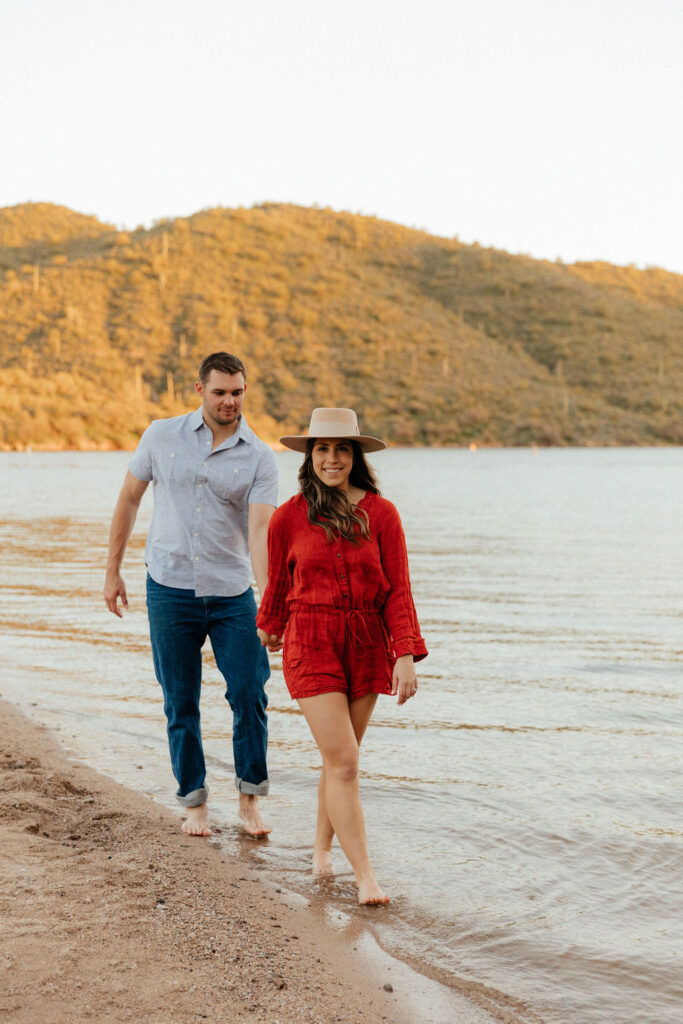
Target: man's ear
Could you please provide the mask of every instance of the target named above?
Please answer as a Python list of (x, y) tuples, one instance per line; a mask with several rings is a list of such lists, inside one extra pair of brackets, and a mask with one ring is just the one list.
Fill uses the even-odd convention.
[(198, 394), (201, 395), (203, 394), (203, 387), (200, 380), (199, 382), (199, 380), (195, 382), (195, 389)]

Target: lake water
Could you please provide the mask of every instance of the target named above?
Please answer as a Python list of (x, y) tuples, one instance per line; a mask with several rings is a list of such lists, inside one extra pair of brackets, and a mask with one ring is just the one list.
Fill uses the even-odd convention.
[[(308, 874), (319, 758), (302, 718), (288, 696), (277, 657), (269, 686), (271, 795), (265, 808), (274, 831), (269, 843), (254, 845), (249, 859), (288, 889), (323, 902), (330, 922), (339, 927), (366, 921), (381, 945), (468, 1000), (474, 1020), (556, 1024), (678, 1024), (683, 1018), (683, 631), (683, 449), (593, 450), (391, 450), (372, 457), (383, 492), (401, 511), (408, 540), (415, 600), (431, 656), (419, 668), (420, 694), (403, 709), (381, 698), (361, 754), (362, 788), (371, 851), (378, 876), (394, 900), (376, 913), (356, 909), (350, 871), (336, 850), (337, 881), (315, 884)], [(100, 598), (109, 518), (127, 464), (127, 454), (0, 454), (1, 693), (56, 730), (75, 754), (125, 784), (174, 806), (158, 686), (153, 675), (145, 615), (143, 548), (152, 499), (146, 495), (124, 568), (132, 608), (122, 623), (107, 613)], [(202, 713), (213, 806), (226, 848), (245, 854), (234, 815), (230, 734), (220, 677), (207, 651)], [(279, 452), (283, 500), (294, 492), (299, 456)]]

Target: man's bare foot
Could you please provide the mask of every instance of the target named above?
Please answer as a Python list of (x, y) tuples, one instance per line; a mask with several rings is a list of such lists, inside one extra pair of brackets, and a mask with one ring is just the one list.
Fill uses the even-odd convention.
[(312, 860), (312, 874), (315, 876), (330, 876), (334, 874), (332, 863), (332, 859), (330, 850), (319, 850), (314, 849)]
[(181, 830), (188, 835), (205, 837), (211, 835), (211, 831), (208, 826), (208, 810), (206, 802), (198, 807), (189, 807), (185, 808), (187, 817), (181, 826)]
[(260, 838), (269, 834), (273, 830), (263, 822), (257, 803), (257, 797), (252, 794), (239, 793), (239, 815), (243, 823), (243, 827), (246, 834), (255, 838)]

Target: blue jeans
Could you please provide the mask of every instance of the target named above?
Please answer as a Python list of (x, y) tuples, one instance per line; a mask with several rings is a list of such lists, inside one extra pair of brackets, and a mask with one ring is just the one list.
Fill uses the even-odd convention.
[(270, 674), (267, 655), (258, 638), (255, 625), (256, 605), (252, 588), (235, 597), (196, 597), (193, 590), (165, 587), (147, 576), (147, 603), (155, 672), (163, 691), (172, 769), (178, 784), (177, 799), (183, 806), (199, 806), (207, 800), (208, 788), (205, 783), (205, 762), (201, 737), (199, 705), (202, 663), (201, 650), (208, 635), (218, 667), (226, 682), (226, 697), (233, 712), (233, 751), (237, 790), (243, 793), (265, 795), (268, 791), (268, 777), (266, 763), (267, 725), (265, 684)]

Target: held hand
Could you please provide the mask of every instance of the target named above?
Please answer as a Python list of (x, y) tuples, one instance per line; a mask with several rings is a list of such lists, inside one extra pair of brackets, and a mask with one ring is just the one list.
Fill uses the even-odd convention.
[(413, 656), (411, 655), (405, 655), (398, 658), (394, 666), (392, 684), (392, 695), (398, 694), (398, 705), (402, 705), (417, 692), (418, 686), (417, 679), (415, 674)]
[(119, 573), (107, 574), (103, 594), (106, 605), (109, 611), (116, 615), (117, 617), (122, 618), (122, 613), (118, 606), (118, 600), (120, 596), (123, 608), (128, 609), (128, 603), (125, 584)]
[(262, 645), (266, 647), (269, 652), (274, 653), (283, 649), (284, 635), (280, 636), (276, 634), (270, 634), (259, 628), (257, 632)]

